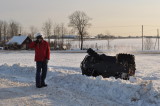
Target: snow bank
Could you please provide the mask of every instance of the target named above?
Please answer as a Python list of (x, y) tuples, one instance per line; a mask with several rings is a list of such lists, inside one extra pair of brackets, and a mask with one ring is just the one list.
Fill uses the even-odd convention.
[(20, 63), (11, 65), (9, 65), (5, 63), (6, 64), (0, 65), (0, 70), (1, 74), (0, 75), (3, 76), (4, 79), (5, 77), (11, 79), (9, 80), (17, 81), (15, 80), (22, 82), (26, 82), (33, 81), (33, 76), (35, 75), (35, 71), (36, 71), (35, 67), (21, 66)]
[[(86, 105), (84, 106), (93, 105), (117, 105), (121, 106), (126, 105), (147, 106), (156, 105), (160, 105), (160, 89), (157, 89), (153, 87), (153, 85), (152, 81), (148, 80), (142, 80), (141, 78), (131, 77), (129, 81), (119, 79), (111, 78), (93, 77), (88, 77), (81, 75), (81, 73), (76, 71), (62, 70), (56, 70), (52, 67), (49, 67), (49, 70), (47, 78), (47, 82), (49, 86), (46, 88), (42, 88), (43, 92), (44, 92), (45, 96), (43, 95), (40, 100), (45, 101), (45, 100), (49, 101), (47, 105), (51, 104), (58, 105), (75, 106)], [(0, 65), (0, 72), (1, 70), (0, 77), (2, 79), (8, 79), (12, 81), (27, 83), (31, 83), (34, 84), (35, 71), (35, 67), (31, 67), (18, 64), (9, 65), (7, 64), (2, 64), (4, 65)], [(30, 88), (28, 92), (35, 94), (36, 91)], [(17, 90), (13, 92), (21, 92), (22, 88)], [(0, 91), (4, 90), (0, 88)]]
[[(63, 79), (64, 80), (56, 82), (58, 83), (66, 89), (70, 90), (73, 92), (77, 92), (77, 91), (81, 94), (86, 94), (90, 96), (90, 97), (94, 97), (95, 100), (100, 100), (105, 103), (107, 104), (106, 100), (110, 100), (119, 104), (124, 105), (147, 105), (156, 104), (160, 102), (159, 97), (158, 91), (154, 91), (156, 90), (152, 87), (152, 81), (143, 81), (142, 79), (131, 77), (132, 78), (128, 81), (119, 79), (111, 78), (107, 78), (105, 79), (101, 77), (95, 77), (97, 78), (83, 76), (79, 74), (69, 74), (64, 76), (63, 75)], [(55, 80), (54, 76), (53, 79), (49, 79), (51, 80), (51, 82)], [(56, 75), (57, 77), (55, 78), (59, 79), (57, 73)], [(67, 72), (61, 72), (64, 74)]]

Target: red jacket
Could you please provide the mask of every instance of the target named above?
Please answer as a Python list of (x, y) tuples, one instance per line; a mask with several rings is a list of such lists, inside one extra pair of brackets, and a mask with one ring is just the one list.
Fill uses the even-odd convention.
[(48, 42), (47, 42), (43, 40), (41, 41), (43, 42), (36, 44), (35, 42), (31, 42), (29, 45), (30, 48), (34, 48), (35, 50), (35, 61), (45, 61), (47, 58), (49, 61), (50, 57), (50, 48)]

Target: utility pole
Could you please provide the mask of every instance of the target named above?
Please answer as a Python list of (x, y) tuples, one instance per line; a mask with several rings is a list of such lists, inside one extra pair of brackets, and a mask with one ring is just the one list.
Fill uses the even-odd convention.
[(143, 24), (142, 26), (142, 52), (143, 50)]

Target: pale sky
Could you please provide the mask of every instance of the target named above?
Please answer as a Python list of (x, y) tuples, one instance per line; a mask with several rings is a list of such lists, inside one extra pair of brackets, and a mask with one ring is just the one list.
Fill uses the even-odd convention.
[(125, 36), (130, 36), (128, 35), (134, 36), (141, 35), (141, 25), (144, 25), (144, 35), (156, 35), (157, 32), (156, 32), (159, 27), (160, 29), (160, 0), (0, 0), (0, 20), (4, 20), (8, 22), (11, 20), (14, 20), (18, 22), (27, 30), (32, 25), (41, 28), (43, 23), (49, 19), (50, 19), (55, 23), (63, 23), (67, 26), (69, 22), (68, 16), (70, 15), (77, 10), (85, 12), (92, 19), (90, 22), (92, 25), (89, 29), (88, 31), (90, 35), (96, 35), (100, 33), (104, 34), (109, 33), (116, 36), (120, 35)]

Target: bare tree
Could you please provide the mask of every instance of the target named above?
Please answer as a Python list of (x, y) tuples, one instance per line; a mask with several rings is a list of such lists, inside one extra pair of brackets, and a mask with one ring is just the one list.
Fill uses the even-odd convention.
[(9, 29), (8, 29), (10, 37), (13, 37), (15, 35), (19, 35), (20, 27), (19, 23), (16, 23), (18, 22), (11, 20), (13, 21), (10, 21), (9, 25)]
[(34, 26), (30, 26), (30, 37), (33, 38), (35, 33), (39, 32), (38, 31), (38, 29)]
[(66, 34), (67, 30), (63, 22), (61, 25), (61, 29), (60, 27), (61, 31), (61, 37), (62, 41), (61, 39), (62, 43), (61, 45), (63, 49), (64, 43), (64, 35)]
[(7, 39), (8, 40), (7, 34), (8, 32), (8, 24), (5, 20), (3, 23), (3, 33), (4, 41), (5, 43)]
[(54, 27), (54, 34), (56, 37), (56, 38), (58, 41), (59, 42), (61, 30), (60, 29), (60, 25), (59, 24), (55, 24)]
[(43, 25), (42, 29), (45, 35), (47, 36), (49, 44), (50, 44), (50, 39), (52, 27), (52, 23), (50, 19), (48, 19)]
[(60, 33), (62, 33), (61, 29), (61, 25), (57, 24), (55, 24), (54, 27), (54, 36), (56, 37), (54, 41), (55, 45), (54, 46), (55, 49), (61, 49), (60, 46), (62, 41), (60, 41), (60, 37), (61, 39), (63, 35)]
[(2, 40), (2, 33), (3, 25), (3, 21), (0, 20), (0, 43)]
[(70, 35), (75, 35), (76, 32), (75, 29), (74, 30), (73, 28), (69, 30), (68, 33)]
[(64, 24), (65, 23), (60, 23), (62, 24), (56, 24), (54, 25), (54, 29), (53, 29), (55, 41), (57, 45), (56, 47), (55, 45), (56, 49), (63, 49), (64, 43), (64, 35), (66, 34), (67, 30)]
[(64, 23), (62, 23), (61, 26), (61, 32), (62, 44), (63, 46), (64, 40), (64, 36), (65, 30)]
[(70, 23), (69, 21), (69, 26), (75, 28), (80, 36), (80, 40), (81, 42), (80, 47), (82, 51), (83, 48), (83, 40), (85, 33), (86, 35), (87, 29), (91, 24), (88, 22), (92, 19), (91, 18), (87, 16), (84, 12), (80, 11), (75, 11), (74, 13), (69, 16)]

